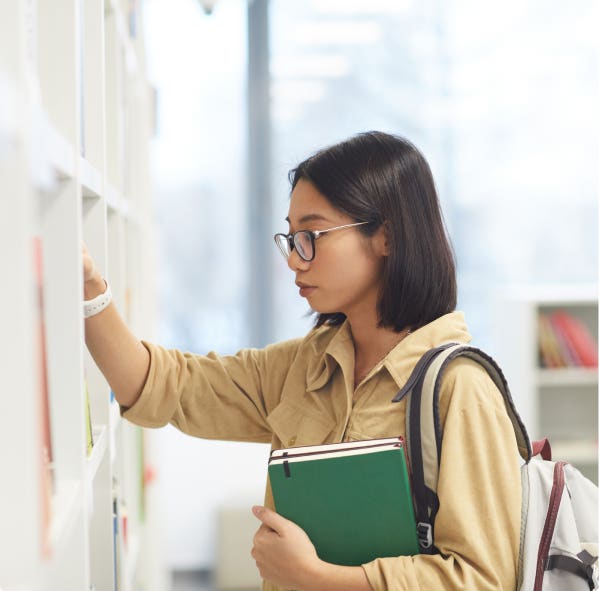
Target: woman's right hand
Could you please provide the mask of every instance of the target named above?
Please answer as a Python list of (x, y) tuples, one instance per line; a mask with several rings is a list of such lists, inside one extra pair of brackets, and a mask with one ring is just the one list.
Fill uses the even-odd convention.
[(104, 292), (106, 285), (104, 280), (88, 250), (85, 244), (82, 243), (83, 280), (84, 284), (84, 296), (86, 300), (88, 300)]
[(86, 282), (92, 278), (95, 271), (96, 271), (95, 264), (84, 242), (82, 244), (83, 271), (83, 281)]

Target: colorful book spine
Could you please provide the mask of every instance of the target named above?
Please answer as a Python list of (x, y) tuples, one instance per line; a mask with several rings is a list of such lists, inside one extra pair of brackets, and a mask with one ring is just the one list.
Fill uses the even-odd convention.
[(86, 382), (84, 386), (85, 398), (85, 412), (86, 434), (86, 446), (87, 456), (91, 455), (94, 443), (93, 439), (92, 422), (91, 418), (90, 401), (89, 390)]
[(578, 367), (582, 365), (581, 359), (576, 349), (567, 334), (558, 316), (552, 313), (549, 318), (550, 327), (554, 334), (561, 352), (565, 360), (568, 367)]
[(39, 459), (40, 472), (41, 534), (41, 554), (47, 559), (51, 554), (50, 531), (52, 516), (52, 501), (54, 489), (53, 453), (52, 446), (48, 376), (46, 346), (46, 335), (44, 315), (43, 251), (40, 237), (35, 237), (33, 242), (34, 272), (38, 323), (36, 339), (37, 347), (39, 417), (40, 446)]
[(37, 314), (37, 360), (39, 385), (38, 390), (39, 414), (40, 451), (39, 459), (40, 471), (41, 535), (41, 555), (47, 559), (51, 554), (50, 529), (52, 518), (52, 499), (54, 495), (54, 478), (52, 444), (52, 433), (50, 421), (50, 406), (48, 380), (48, 364), (46, 354), (46, 325), (44, 319), (44, 272), (43, 251), (41, 238), (35, 237), (33, 241), (33, 251)]
[(548, 368), (581, 367), (595, 368), (598, 364), (597, 343), (587, 326), (578, 318), (564, 310), (557, 310), (550, 313), (540, 313), (538, 317), (538, 331), (539, 357), (541, 366)]
[(548, 368), (556, 368), (565, 367), (567, 364), (560, 350), (559, 343), (552, 328), (550, 320), (548, 315), (541, 313), (538, 318), (538, 335), (540, 359), (542, 366)]
[(551, 318), (553, 324), (561, 334), (566, 342), (568, 347), (573, 351), (578, 365), (591, 368), (597, 367), (598, 363), (597, 344), (586, 325), (578, 318), (564, 311), (560, 310), (553, 313)]

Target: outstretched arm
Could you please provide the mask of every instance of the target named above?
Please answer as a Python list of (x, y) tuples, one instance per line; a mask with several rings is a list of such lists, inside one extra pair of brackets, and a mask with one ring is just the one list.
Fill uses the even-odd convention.
[[(118, 401), (122, 406), (129, 407), (133, 405), (140, 395), (147, 376), (150, 363), (150, 355), (140, 340), (136, 338), (126, 325), (113, 302), (98, 314), (85, 320), (85, 336), (87, 348), (108, 382)], [(85, 300), (90, 300), (104, 292), (107, 284), (96, 268), (87, 248), (83, 245), (84, 296)]]

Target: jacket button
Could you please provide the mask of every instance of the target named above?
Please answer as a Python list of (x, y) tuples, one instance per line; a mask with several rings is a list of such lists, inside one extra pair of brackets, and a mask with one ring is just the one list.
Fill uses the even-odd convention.
[(289, 447), (293, 446), (296, 442), (297, 440), (297, 436), (293, 436), (289, 439), (288, 443), (288, 447)]

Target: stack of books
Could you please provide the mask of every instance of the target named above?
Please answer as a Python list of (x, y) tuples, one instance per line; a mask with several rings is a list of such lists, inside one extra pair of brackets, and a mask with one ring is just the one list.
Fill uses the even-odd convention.
[(268, 470), (276, 511), (302, 528), (308, 535), (322, 560), (338, 565), (357, 566), (381, 557), (418, 554), (419, 550), (403, 437), (390, 438), (273, 450), (270, 457)]

